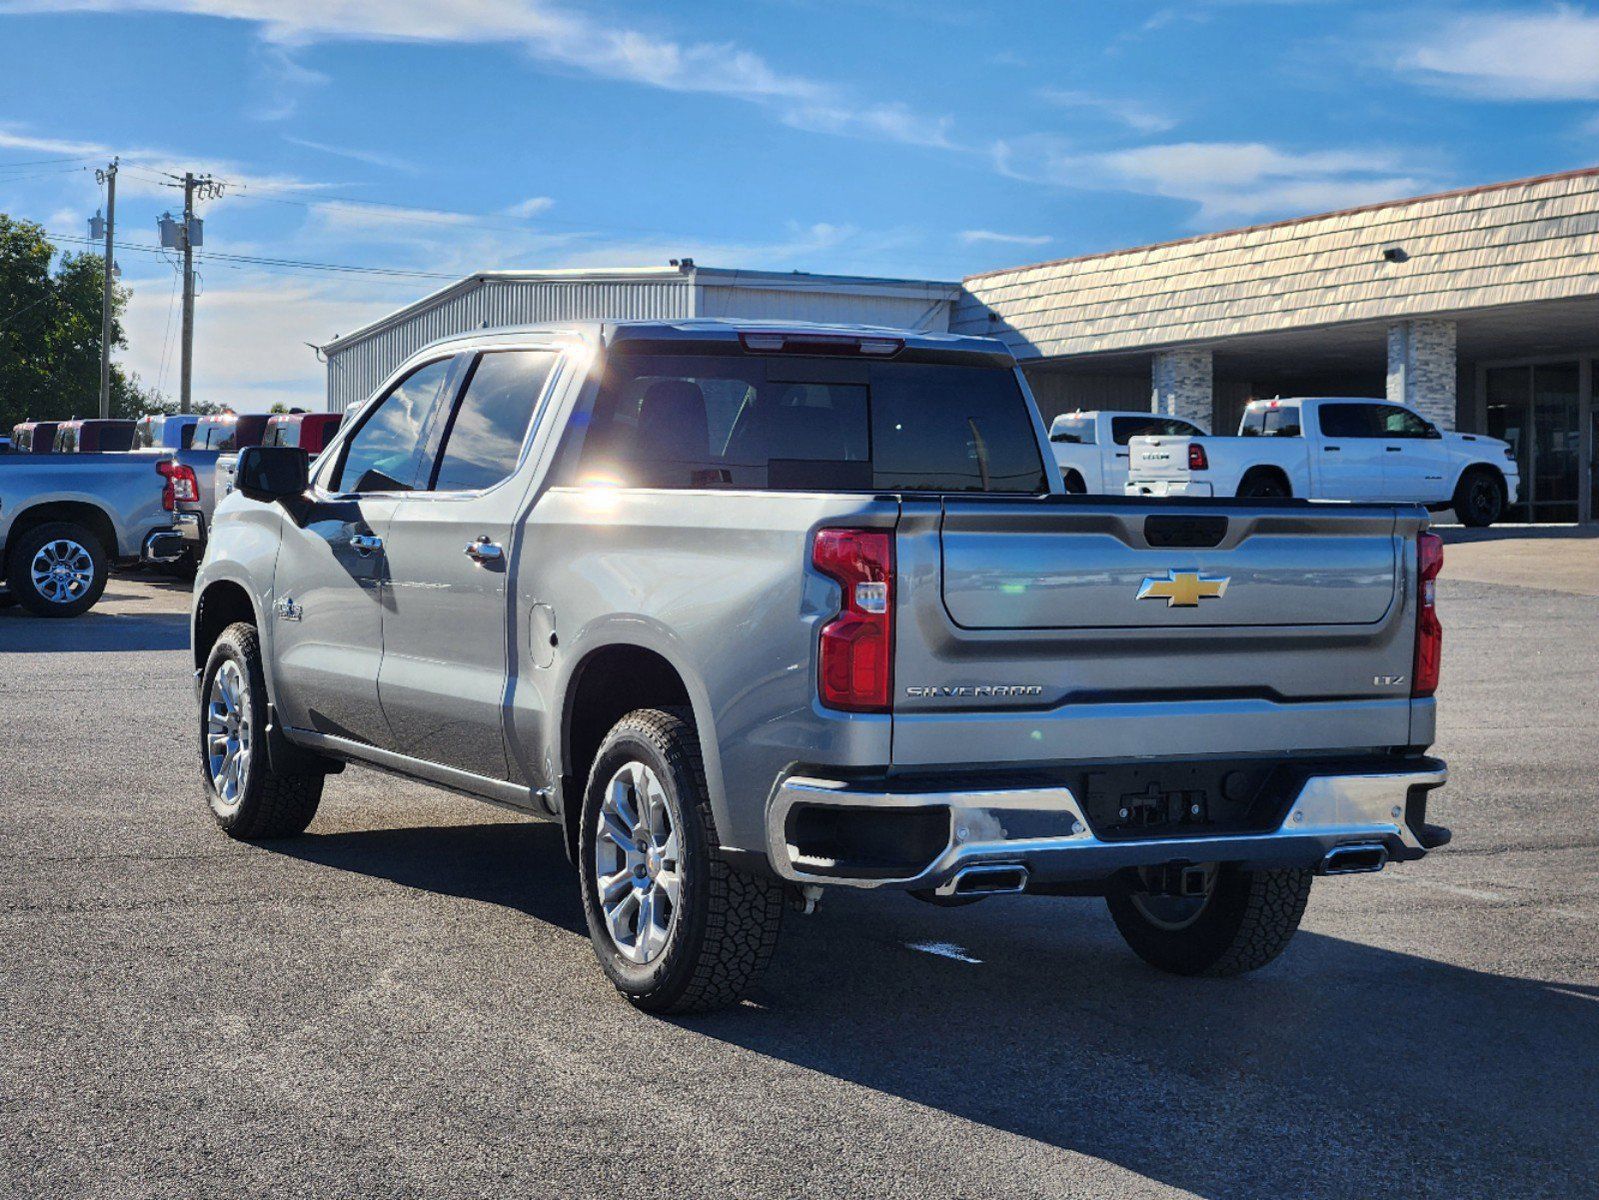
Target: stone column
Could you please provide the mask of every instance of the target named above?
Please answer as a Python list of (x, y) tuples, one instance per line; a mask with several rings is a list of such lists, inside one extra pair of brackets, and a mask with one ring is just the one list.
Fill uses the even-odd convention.
[(1395, 323), (1388, 328), (1387, 399), (1412, 407), (1443, 430), (1454, 430), (1456, 422), (1457, 373), (1456, 354), (1456, 324), (1449, 320), (1413, 319)]
[(1178, 349), (1155, 352), (1152, 366), (1152, 411), (1193, 421), (1209, 429), (1213, 419), (1212, 352), (1208, 349)]

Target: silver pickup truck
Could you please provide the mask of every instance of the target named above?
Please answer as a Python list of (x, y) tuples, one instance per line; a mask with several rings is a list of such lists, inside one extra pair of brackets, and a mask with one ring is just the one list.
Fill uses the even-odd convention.
[(810, 907), (827, 887), (898, 889), (938, 906), (1007, 893), (1103, 896), (1130, 947), (1155, 966), (1186, 974), (1238, 974), (1273, 960), (1297, 929), (1313, 880), (1417, 858), (1449, 837), (1426, 813), (1446, 769), (1431, 757), (1440, 636), (1432, 593), (1442, 554), (1420, 508), (1226, 500), (1152, 500), (1066, 495), (1024, 380), (998, 342), (936, 333), (687, 321), (485, 331), (432, 345), (404, 364), (315, 462), (286, 446), (244, 450), (197, 581), (192, 625), (201, 774), (211, 811), (225, 832), (242, 840), (296, 835), (314, 818), (326, 773), (365, 763), (563, 823), (599, 964), (627, 999), (650, 1012), (704, 1009), (739, 998), (771, 955), (785, 906)]
[(0, 567), (6, 585), (0, 603), (18, 603), (39, 616), (70, 617), (84, 613), (99, 600), (112, 565), (130, 561), (172, 562), (182, 553), (182, 543), (173, 527), (174, 490), (164, 453), (134, 451), (115, 453), (8, 454), (0, 457)]

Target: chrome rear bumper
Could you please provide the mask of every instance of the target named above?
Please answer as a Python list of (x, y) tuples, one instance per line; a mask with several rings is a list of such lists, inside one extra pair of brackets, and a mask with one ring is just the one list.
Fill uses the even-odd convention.
[[(806, 776), (791, 776), (778, 787), (767, 813), (767, 854), (776, 873), (796, 883), (950, 891), (958, 877), (976, 866), (1019, 867), (1031, 883), (1102, 879), (1121, 869), (1183, 863), (1236, 862), (1250, 865), (1321, 867), (1338, 847), (1383, 847), (1388, 862), (1421, 858), (1429, 845), (1407, 819), (1412, 796), (1443, 786), (1448, 775), (1442, 762), (1421, 759), (1421, 765), (1391, 772), (1311, 776), (1306, 780), (1277, 828), (1262, 832), (1103, 840), (1095, 834), (1071, 789), (1059, 786), (957, 791), (898, 791)], [(790, 839), (790, 816), (798, 806), (847, 809), (948, 809), (948, 835), (942, 849), (915, 870), (866, 874), (825, 858), (808, 858)]]

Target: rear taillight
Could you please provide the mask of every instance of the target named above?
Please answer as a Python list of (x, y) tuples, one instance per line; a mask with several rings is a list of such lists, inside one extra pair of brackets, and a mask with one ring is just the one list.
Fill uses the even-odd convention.
[(1208, 470), (1208, 457), (1204, 445), (1197, 443), (1191, 442), (1188, 446), (1188, 465), (1190, 470), (1197, 471)]
[(1412, 676), (1414, 697), (1432, 696), (1438, 687), (1441, 661), (1442, 631), (1436, 608), (1436, 580), (1443, 564), (1443, 542), (1437, 534), (1424, 532), (1418, 536), (1417, 606), (1416, 641)]
[(818, 663), (818, 686), (821, 702), (828, 708), (857, 712), (881, 712), (890, 710), (892, 673), (893, 535), (883, 530), (829, 528), (816, 533), (811, 561), (818, 571), (841, 584), (842, 598), (839, 614), (821, 628)]
[(191, 467), (168, 460), (156, 462), (156, 469), (166, 480), (163, 490), (163, 508), (168, 511), (174, 510), (177, 502), (193, 502), (198, 500), (198, 488), (196, 475)]

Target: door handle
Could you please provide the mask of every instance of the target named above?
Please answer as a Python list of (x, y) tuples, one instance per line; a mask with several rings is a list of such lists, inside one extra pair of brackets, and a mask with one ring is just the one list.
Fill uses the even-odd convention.
[(383, 545), (382, 538), (374, 535), (355, 534), (349, 538), (349, 545), (359, 554), (365, 556), (382, 549)]
[(489, 540), (487, 536), (480, 536), (477, 540), (466, 545), (464, 549), (465, 554), (479, 564), (484, 564), (497, 562), (503, 559), (505, 553), (500, 545)]
[(1394, 453), (1402, 452), (1402, 447), (1396, 446), (1387, 446), (1385, 448), (1387, 452)]
[(1342, 448), (1338, 446), (1326, 445), (1324, 448), (1324, 453), (1330, 453), (1339, 452)]

